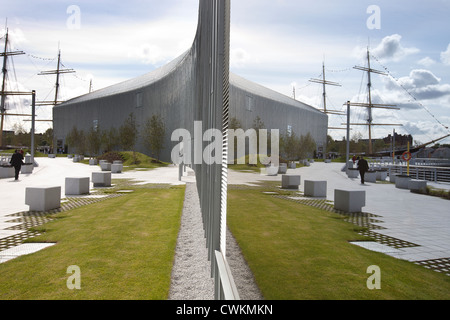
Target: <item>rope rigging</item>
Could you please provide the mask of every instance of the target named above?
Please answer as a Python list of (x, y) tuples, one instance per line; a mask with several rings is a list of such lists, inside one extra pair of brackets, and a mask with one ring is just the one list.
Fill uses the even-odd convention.
[(379, 63), (381, 67), (383, 67), (387, 74), (393, 79), (394, 79), (397, 84), (413, 99), (415, 103), (422, 107), (428, 114), (446, 130), (450, 133), (449, 127), (443, 124), (429, 109), (425, 106), (401, 83), (400, 79), (396, 78), (388, 69), (387, 67), (383, 65), (377, 57), (372, 55), (373, 58)]

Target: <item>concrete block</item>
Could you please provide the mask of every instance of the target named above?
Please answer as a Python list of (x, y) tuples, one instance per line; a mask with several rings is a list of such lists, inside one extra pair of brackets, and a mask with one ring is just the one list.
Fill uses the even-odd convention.
[(10, 166), (0, 166), (0, 178), (11, 178), (15, 177), (15, 171), (14, 167)]
[(278, 175), (279, 167), (275, 166), (268, 166), (270, 167), (266, 167), (266, 174), (269, 176), (276, 176)]
[(411, 179), (411, 177), (406, 175), (397, 175), (395, 179), (396, 188), (403, 189), (409, 189), (409, 182)]
[(304, 194), (305, 196), (318, 197), (326, 197), (327, 195), (327, 181), (319, 181), (305, 180), (304, 183)]
[(298, 175), (283, 175), (282, 178), (282, 188), (285, 189), (298, 189), (301, 182), (301, 177)]
[(377, 178), (376, 180), (377, 175), (376, 171), (368, 171), (367, 173), (366, 171), (364, 178), (365, 182), (369, 182), (376, 183)]
[(102, 171), (111, 171), (111, 163), (107, 162), (101, 162), (100, 165)]
[(278, 173), (281, 174), (285, 174), (287, 171), (287, 164), (285, 163), (281, 163), (280, 162), (279, 167)]
[(92, 181), (94, 185), (94, 187), (110, 187), (111, 185), (111, 172), (93, 172), (92, 175)]
[(361, 212), (363, 207), (366, 205), (366, 191), (344, 190), (335, 189), (334, 198), (334, 205), (335, 209), (350, 213)]
[(60, 208), (61, 204), (61, 186), (51, 186), (49, 187), (30, 187), (26, 188), (25, 195), (25, 204), (29, 206), (29, 211), (43, 211), (43, 212), (55, 209)]
[(56, 158), (56, 155), (54, 154), (48, 154), (48, 158)]
[(391, 183), (395, 183), (396, 181), (396, 176), (399, 174), (391, 173), (389, 176), (389, 180)]
[(408, 187), (411, 192), (418, 192), (425, 193), (427, 188), (427, 181), (423, 180), (419, 180), (411, 179), (408, 183)]
[(78, 195), (89, 194), (90, 186), (90, 178), (88, 177), (67, 177), (65, 180), (65, 194), (68, 195)]
[(331, 159), (325, 159), (325, 161), (323, 162), (327, 163), (331, 163)]
[(347, 169), (347, 174), (349, 178), (358, 178), (359, 174), (359, 173), (358, 169), (350, 168)]
[(89, 161), (89, 165), (93, 166), (98, 164), (98, 160), (96, 159), (90, 159)]
[(114, 163), (111, 166), (111, 172), (114, 173), (121, 173), (123, 169), (123, 165), (122, 164), (118, 164)]
[(25, 164), (21, 166), (21, 173), (24, 174), (31, 174), (33, 172), (34, 166), (34, 165), (30, 163), (31, 164)]
[(388, 174), (386, 170), (377, 170), (376, 173), (376, 180), (381, 181), (385, 181), (387, 178), (387, 174)]

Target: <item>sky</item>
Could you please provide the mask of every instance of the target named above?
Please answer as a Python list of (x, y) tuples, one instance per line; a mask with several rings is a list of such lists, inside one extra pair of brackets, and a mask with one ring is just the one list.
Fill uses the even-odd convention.
[[(372, 102), (396, 106), (399, 110), (373, 109), (373, 123), (386, 125), (373, 127), (373, 138), (381, 138), (393, 133), (412, 134), (416, 143), (426, 143), (450, 133), (450, 19), (450, 0), (408, 1), (323, 0), (311, 1), (287, 0), (231, 0), (231, 72), (281, 93), (318, 108), (323, 109), (322, 85), (309, 80), (322, 78), (322, 65), (325, 65), (326, 81), (338, 82), (341, 86), (327, 86), (327, 109), (347, 112), (346, 102), (368, 103), (367, 74), (354, 66), (367, 67), (367, 49), (369, 49), (371, 68), (384, 72), (384, 75), (372, 74)], [(130, 0), (126, 1), (0, 0), (0, 44), (3, 52), (5, 28), (8, 27), (12, 50), (22, 50), (26, 54), (15, 56), (8, 64), (8, 91), (37, 91), (37, 101), (53, 100), (55, 92), (55, 76), (37, 75), (43, 71), (55, 70), (59, 49), (64, 68), (76, 71), (61, 77), (60, 99), (66, 100), (89, 92), (90, 81), (96, 90), (148, 73), (168, 63), (190, 48), (196, 32), (198, 17), (198, 0)], [(345, 134), (346, 115), (329, 114), (329, 125), (329, 135), (340, 141)], [(29, 113), (31, 109), (29, 97), (16, 97), (8, 102), (9, 112)], [(366, 108), (351, 107), (351, 123), (366, 123), (368, 116)], [(7, 117), (5, 130), (19, 123), (28, 130), (30, 123), (23, 117)], [(368, 138), (368, 126), (354, 126), (350, 135)], [(38, 120), (51, 119), (51, 107), (37, 107)], [(42, 132), (51, 127), (51, 122), (37, 122), (37, 131)], [(449, 137), (439, 143), (450, 143)]]

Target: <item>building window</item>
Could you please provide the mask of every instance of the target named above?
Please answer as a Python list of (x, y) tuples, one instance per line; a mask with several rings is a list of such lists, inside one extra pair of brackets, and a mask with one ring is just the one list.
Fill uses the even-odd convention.
[(246, 96), (246, 110), (250, 112), (252, 112), (254, 108), (254, 98), (250, 96)]
[(292, 135), (292, 127), (293, 126), (289, 125), (287, 127), (287, 135), (290, 136)]
[(138, 92), (136, 95), (136, 108), (140, 108), (143, 107), (143, 96), (142, 92)]

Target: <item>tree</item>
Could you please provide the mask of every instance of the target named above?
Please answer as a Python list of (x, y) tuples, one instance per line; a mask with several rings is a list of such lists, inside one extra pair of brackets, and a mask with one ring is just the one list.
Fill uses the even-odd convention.
[(98, 129), (99, 128), (95, 129), (94, 127), (91, 127), (91, 128), (87, 134), (87, 148), (89, 153), (91, 157), (98, 155), (102, 144), (102, 137)]
[(263, 129), (265, 129), (265, 125), (264, 123), (258, 115), (254, 120), (253, 125), (253, 129), (255, 129), (258, 133), (258, 130)]
[(316, 143), (310, 133), (307, 133), (306, 137), (302, 135), (300, 138), (299, 145), (298, 153), (299, 159), (304, 159), (308, 157), (312, 156), (317, 147)]
[(135, 147), (138, 136), (138, 128), (134, 114), (130, 113), (128, 117), (124, 122), (124, 124), (120, 127), (119, 132), (119, 138), (121, 147), (123, 151), (133, 151), (134, 164), (136, 161)]
[(150, 150), (153, 157), (159, 160), (161, 150), (165, 149), (164, 148), (164, 143), (166, 131), (165, 125), (163, 120), (160, 114), (151, 116), (147, 121), (144, 130), (144, 143), (146, 147)]
[(280, 150), (283, 155), (288, 159), (286, 160), (297, 160), (295, 159), (298, 155), (298, 151), (300, 147), (300, 139), (296, 136), (295, 132), (291, 131), (281, 135), (280, 138)]
[(118, 143), (118, 133), (116, 127), (112, 127), (108, 130), (106, 130), (102, 131), (101, 136), (101, 145), (105, 146), (105, 151), (108, 152), (114, 150)]
[(82, 130), (78, 130), (75, 125), (66, 137), (66, 142), (68, 146), (73, 148), (77, 154), (84, 154), (84, 153), (86, 149), (86, 138), (84, 133)]
[(242, 125), (240, 121), (235, 117), (231, 118), (229, 125), (229, 129), (235, 130), (238, 129), (242, 129)]
[(53, 130), (52, 128), (48, 128), (43, 135), (43, 141), (41, 143), (42, 146), (47, 146), (45, 145), (51, 146), (53, 143), (53, 136), (54, 138)]

